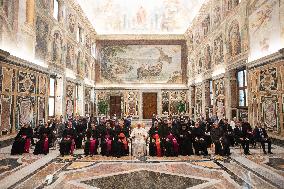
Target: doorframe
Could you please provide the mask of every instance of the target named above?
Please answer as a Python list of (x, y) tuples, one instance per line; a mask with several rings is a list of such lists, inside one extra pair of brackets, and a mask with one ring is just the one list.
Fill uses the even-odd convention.
[(118, 94), (116, 95), (112, 95), (112, 93), (109, 97), (109, 102), (108, 100), (109, 104), (109, 113), (108, 111), (109, 116), (113, 116), (111, 114), (111, 97), (120, 97), (120, 113), (121, 111), (120, 115), (115, 115), (120, 118), (123, 117), (124, 113), (124, 102), (123, 95)]
[(157, 91), (141, 91), (141, 119), (144, 119), (144, 103), (143, 94), (149, 93), (154, 94), (152, 93), (156, 94), (156, 103), (157, 101), (156, 106), (156, 115), (159, 114), (159, 92)]

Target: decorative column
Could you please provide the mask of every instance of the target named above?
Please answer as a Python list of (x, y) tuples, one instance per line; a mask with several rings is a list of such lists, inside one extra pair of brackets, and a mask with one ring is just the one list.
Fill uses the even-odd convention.
[(228, 119), (232, 119), (232, 116), (236, 116), (237, 112), (237, 104), (238, 100), (237, 95), (237, 86), (236, 75), (236, 71), (234, 70), (232, 70), (225, 73), (224, 81), (225, 97), (225, 102), (226, 118)]
[(55, 115), (58, 116), (63, 115), (64, 111), (63, 113), (63, 104), (65, 104), (63, 100), (64, 98), (64, 87), (63, 76), (59, 76), (57, 75), (56, 81), (55, 98)]
[(209, 113), (210, 101), (210, 91), (209, 84), (210, 86), (209, 80), (205, 80), (204, 82), (203, 80), (202, 89), (202, 94), (203, 108), (202, 112), (203, 114), (206, 118), (209, 117)]
[(27, 23), (32, 26), (34, 25), (35, 9), (35, 1), (33, 0), (26, 0), (26, 23)]
[(195, 112), (195, 87), (193, 84), (191, 87), (190, 85), (189, 92), (189, 113), (190, 117), (194, 117), (195, 115), (194, 116)]

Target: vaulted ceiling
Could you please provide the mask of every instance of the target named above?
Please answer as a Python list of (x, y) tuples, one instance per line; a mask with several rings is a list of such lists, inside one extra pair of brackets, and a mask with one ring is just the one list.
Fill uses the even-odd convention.
[(77, 0), (98, 34), (183, 34), (189, 26), (201, 7), (205, 0)]

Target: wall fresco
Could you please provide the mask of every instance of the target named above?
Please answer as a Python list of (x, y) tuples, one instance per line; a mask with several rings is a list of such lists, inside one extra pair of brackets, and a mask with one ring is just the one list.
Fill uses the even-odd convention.
[(174, 83), (178, 84), (182, 83), (181, 56), (181, 45), (123, 45), (121, 46), (106, 46), (101, 49), (101, 55), (100, 59), (101, 63), (101, 77), (102, 83), (168, 83)]
[(279, 4), (278, 0), (273, 0), (267, 1), (259, 0), (254, 3), (250, 8), (252, 13), (249, 17), (249, 24), (250, 46), (250, 60), (254, 60), (272, 53), (278, 50), (281, 46), (284, 47), (280, 43), (280, 27), (279, 14), (274, 14), (279, 12)]
[(20, 66), (15, 65), (14, 63), (10, 64), (1, 62), (0, 73), (0, 81), (1, 85), (0, 90), (0, 135), (5, 134), (13, 133), (18, 129), (24, 124), (29, 123), (33, 128), (38, 122), (38, 120), (45, 120), (46, 116), (45, 112), (47, 105), (46, 100), (48, 93), (47, 94), (48, 79), (47, 75), (34, 70), (29, 68), (25, 68)]

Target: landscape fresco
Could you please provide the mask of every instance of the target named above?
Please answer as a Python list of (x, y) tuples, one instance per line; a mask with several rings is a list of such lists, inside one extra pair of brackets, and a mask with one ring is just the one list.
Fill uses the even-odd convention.
[(250, 57), (251, 61), (272, 53), (276, 52), (279, 48), (281, 46), (279, 38), (280, 38), (280, 24), (279, 15), (274, 13), (279, 11), (279, 6), (277, 0), (271, 0), (269, 1), (259, 0), (252, 9), (253, 11), (249, 17), (249, 21), (250, 25), (249, 24), (250, 31), (249, 29), (250, 39), (250, 50), (251, 48)]
[(167, 83), (182, 84), (181, 56), (181, 46), (179, 45), (114, 45), (102, 47), (100, 55), (101, 69), (101, 82), (105, 84), (116, 83), (123, 84), (130, 83)]

